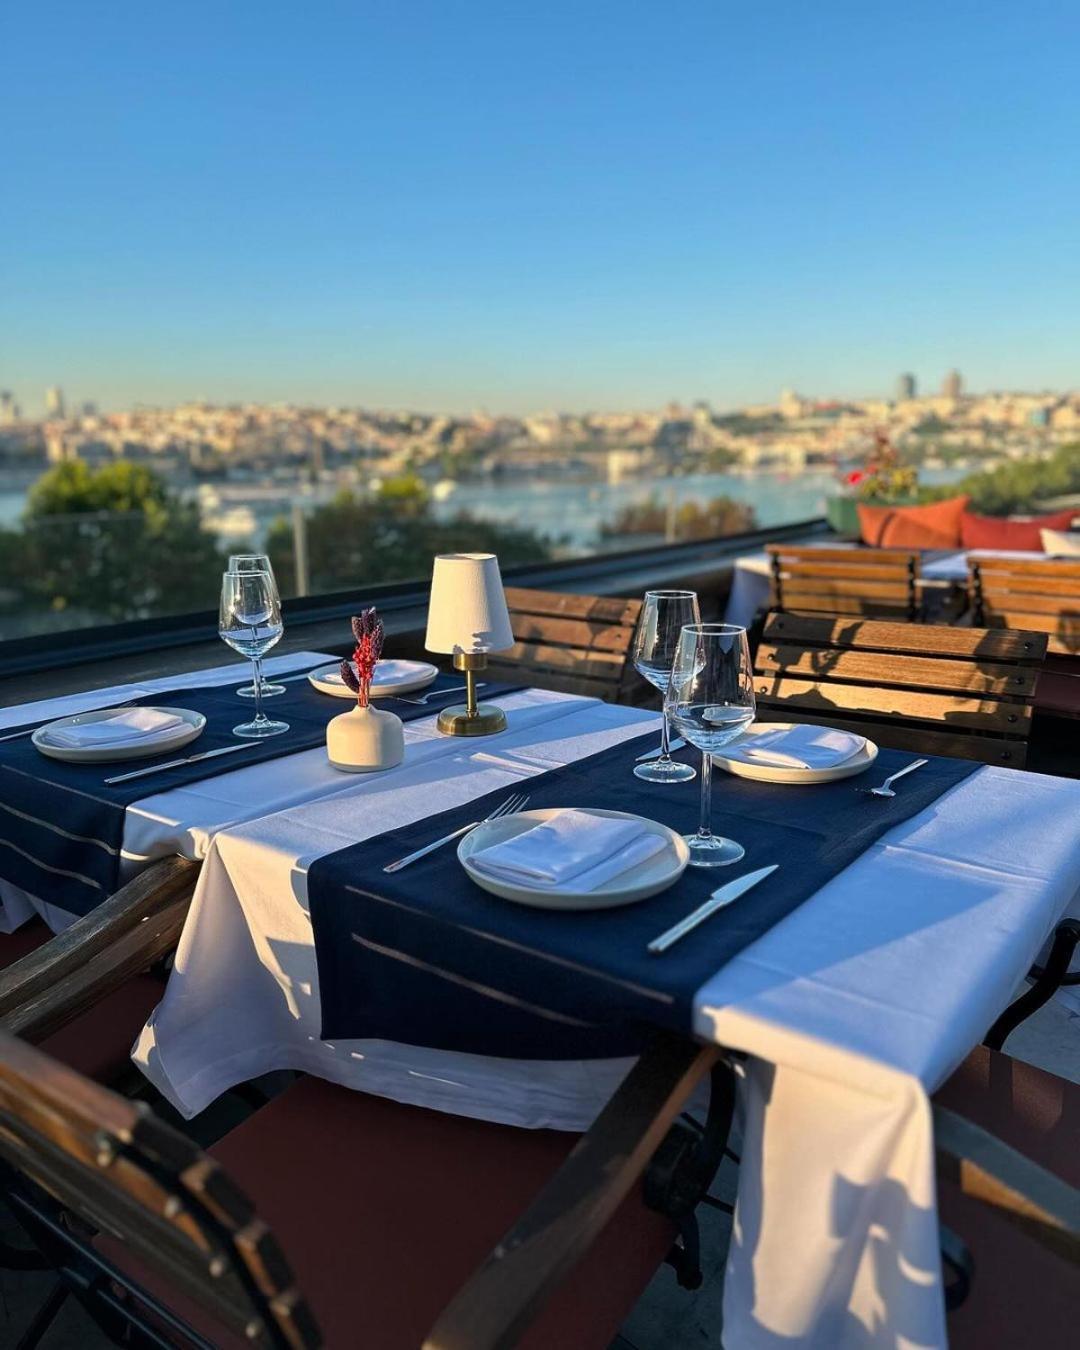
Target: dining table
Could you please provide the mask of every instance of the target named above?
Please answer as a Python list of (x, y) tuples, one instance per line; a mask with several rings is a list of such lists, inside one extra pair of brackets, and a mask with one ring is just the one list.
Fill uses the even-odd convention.
[[(697, 785), (649, 786), (632, 777), (633, 762), (655, 742), (657, 714), (588, 698), (522, 689), (501, 696), (507, 731), (474, 740), (438, 735), (433, 717), (408, 724), (403, 764), (288, 803), (260, 788), (266, 768), (248, 783), (259, 802), (241, 818), (203, 835), (202, 869), (164, 997), (134, 1045), (133, 1062), (184, 1117), (193, 1117), (233, 1086), (276, 1070), (295, 1070), (406, 1103), (527, 1128), (586, 1129), (626, 1075), (634, 1052), (605, 1031), (602, 1054), (577, 1040), (596, 1018), (626, 1014), (732, 1053), (740, 1083), (742, 1139), (737, 1202), (724, 1288), (724, 1342), (734, 1350), (796, 1346), (828, 1350), (947, 1345), (938, 1248), (930, 1096), (988, 1031), (1061, 916), (1080, 911), (1080, 781), (941, 760), (936, 787), (909, 775), (889, 801), (860, 793), (861, 779), (824, 788), (751, 785), (717, 770), (714, 789), (715, 826), (754, 844), (746, 862), (779, 862), (790, 900), (747, 929), (750, 896), (687, 935), (670, 956), (648, 958), (642, 941), (696, 901), (704, 883), (687, 872), (666, 894), (590, 917), (533, 911), (467, 888), (453, 843), (390, 882), (382, 866), (451, 823), (470, 822), (510, 797), (590, 807), (574, 791), (649, 803), (664, 821), (695, 825)], [(832, 793), (832, 872), (799, 853), (800, 815), (815, 812), (815, 792)], [(529, 1015), (547, 1018), (551, 1041), (529, 1039)]]

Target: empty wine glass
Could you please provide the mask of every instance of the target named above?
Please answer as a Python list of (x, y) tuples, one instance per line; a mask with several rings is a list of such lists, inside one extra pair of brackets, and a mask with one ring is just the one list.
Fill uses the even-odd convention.
[[(684, 625), (701, 622), (696, 592), (686, 590), (656, 590), (646, 592), (633, 643), (633, 663), (638, 672), (665, 696), (680, 635)], [(688, 765), (674, 761), (669, 753), (669, 720), (665, 708), (661, 731), (661, 752), (659, 758), (635, 765), (633, 774), (648, 781), (666, 783), (684, 781), (694, 777), (695, 771)]]
[[(271, 563), (268, 555), (260, 553), (241, 553), (230, 555), (227, 570), (231, 572), (266, 572), (270, 578), (276, 595), (278, 594), (276, 581)], [(255, 659), (256, 679), (251, 684), (240, 687), (236, 692), (239, 697), (255, 698), (255, 683), (259, 682), (259, 692), (263, 698), (284, 694), (286, 690), (286, 685), (268, 682), (261, 670), (261, 658)]]
[(253, 660), (255, 715), (252, 721), (233, 727), (234, 734), (244, 737), (265, 737), (288, 731), (288, 722), (268, 719), (262, 711), (261, 687), (256, 662), (279, 641), (283, 631), (279, 599), (272, 578), (263, 571), (229, 571), (223, 574), (219, 619), (219, 635), (231, 648)]
[(692, 866), (709, 867), (737, 862), (746, 852), (736, 841), (713, 835), (710, 826), (711, 810), (712, 754), (739, 737), (755, 718), (755, 701), (749, 648), (745, 628), (724, 624), (690, 624), (682, 629), (672, 668), (667, 697), (668, 714), (679, 734), (702, 751), (700, 826), (696, 834), (686, 837)]

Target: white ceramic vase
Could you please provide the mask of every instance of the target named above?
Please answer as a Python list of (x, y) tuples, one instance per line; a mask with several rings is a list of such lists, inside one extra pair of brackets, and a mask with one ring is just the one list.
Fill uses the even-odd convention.
[(388, 769), (402, 762), (404, 752), (403, 722), (396, 715), (370, 706), (365, 708), (358, 705), (332, 719), (327, 726), (327, 751), (330, 762), (337, 769), (350, 772), (366, 772)]

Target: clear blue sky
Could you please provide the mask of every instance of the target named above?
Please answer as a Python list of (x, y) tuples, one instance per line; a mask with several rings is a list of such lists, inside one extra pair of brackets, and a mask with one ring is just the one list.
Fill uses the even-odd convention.
[(703, 396), (722, 406), (775, 398), (782, 385), (817, 395), (887, 393), (903, 369), (936, 386), (952, 364), (976, 387), (1072, 388), (1080, 384), (1080, 12), (1076, 0), (937, 0), (886, 4), (871, 0), (572, 0), (93, 0), (8, 0), (0, 20), (0, 383), (34, 411), (48, 382), (108, 407), (195, 397), (356, 403), (450, 409), (628, 408)]

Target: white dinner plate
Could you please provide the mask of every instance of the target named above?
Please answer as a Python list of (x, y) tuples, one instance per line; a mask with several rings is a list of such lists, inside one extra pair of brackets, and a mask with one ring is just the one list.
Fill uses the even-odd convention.
[[(750, 779), (777, 784), (806, 785), (830, 782), (860, 774), (872, 765), (878, 754), (877, 744), (864, 738), (864, 744), (847, 759), (827, 767), (811, 769), (749, 763), (740, 759), (727, 758), (722, 752), (714, 752), (714, 762), (733, 774)], [(791, 728), (795, 724), (771, 723), (752, 723), (740, 740), (751, 738), (756, 734)]]
[[(396, 660), (378, 662), (370, 693), (372, 697), (390, 697), (404, 695), (424, 689), (435, 680), (439, 672), (436, 666), (427, 662)], [(355, 695), (342, 680), (340, 673), (340, 663), (336, 662), (321, 667), (309, 673), (308, 678), (313, 687), (323, 693), (342, 698), (355, 699)], [(380, 666), (384, 671), (384, 676), (380, 679)]]
[(589, 892), (537, 888), (492, 877), (475, 868), (469, 860), (480, 850), (504, 841), (556, 815), (561, 808), (539, 808), (501, 817), (478, 826), (463, 838), (457, 848), (458, 858), (473, 881), (492, 894), (524, 905), (555, 910), (592, 910), (624, 905), (645, 899), (668, 888), (681, 876), (689, 861), (689, 850), (682, 836), (663, 824), (633, 814), (596, 808), (582, 808), (597, 816), (636, 821), (649, 832), (663, 836), (668, 845), (642, 862), (613, 877), (601, 886)]
[(182, 723), (169, 731), (142, 742), (129, 740), (113, 745), (105, 744), (83, 747), (66, 746), (51, 740), (50, 733), (67, 727), (95, 723), (117, 716), (123, 709), (118, 708), (99, 710), (68, 716), (38, 728), (32, 734), (31, 739), (36, 748), (46, 756), (70, 763), (109, 763), (146, 758), (171, 752), (188, 744), (200, 736), (206, 724), (205, 715), (191, 710), (161, 706), (152, 710), (181, 717)]

